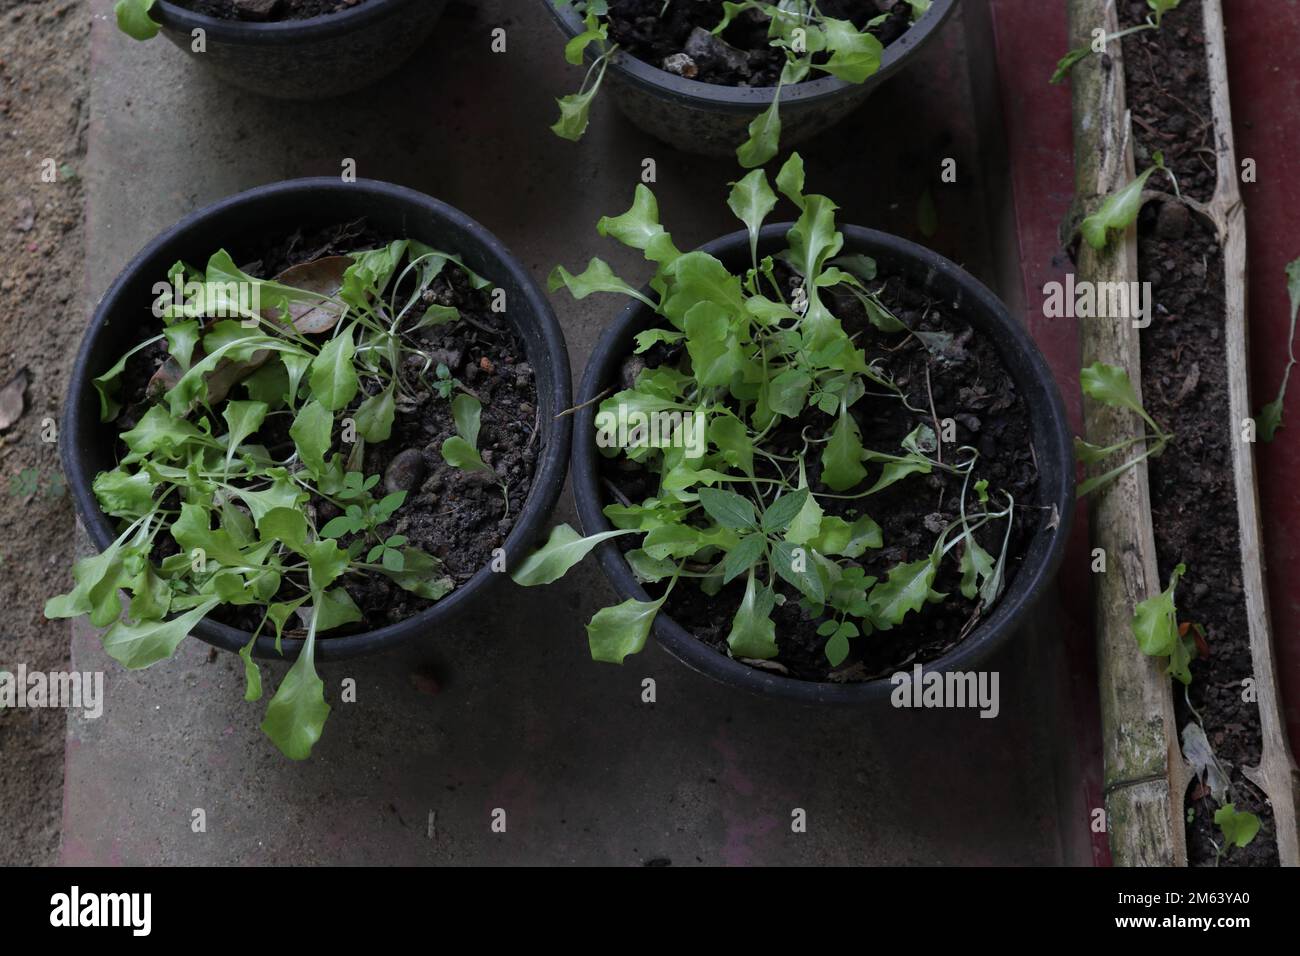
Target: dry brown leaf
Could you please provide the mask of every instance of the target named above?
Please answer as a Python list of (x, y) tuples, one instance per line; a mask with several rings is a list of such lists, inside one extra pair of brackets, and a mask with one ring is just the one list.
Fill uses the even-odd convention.
[[(274, 281), (333, 300), (342, 288), (344, 272), (355, 263), (350, 256), (329, 256), (290, 267), (275, 277)], [(345, 304), (335, 301), (316, 304), (309, 302), (290, 302), (288, 308), (295, 328), (303, 334), (320, 334), (332, 330), (345, 310)], [(269, 309), (263, 309), (262, 316), (270, 321), (277, 318)]]

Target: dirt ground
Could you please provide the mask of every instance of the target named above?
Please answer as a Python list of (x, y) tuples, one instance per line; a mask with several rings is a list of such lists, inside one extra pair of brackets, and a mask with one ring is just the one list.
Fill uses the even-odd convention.
[[(41, 441), (42, 420), (58, 418), (67, 374), (90, 309), (83, 283), (83, 193), (80, 178), (84, 161), (88, 98), (90, 6), (77, 0), (0, 0), (0, 266), (0, 390), (25, 368), (28, 379), (22, 416), (0, 434), (0, 605), (6, 612), (0, 631), (0, 669), (61, 670), (67, 667), (69, 634), (66, 622), (45, 622), (41, 609), (52, 588), (65, 582), (73, 544), (74, 519), (58, 465), (57, 445)], [(62, 800), (65, 711), (49, 709), (0, 709), (0, 865), (49, 865), (57, 861)]]

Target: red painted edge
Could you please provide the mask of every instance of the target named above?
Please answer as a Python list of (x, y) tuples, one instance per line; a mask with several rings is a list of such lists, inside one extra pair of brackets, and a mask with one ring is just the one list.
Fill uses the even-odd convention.
[[(1058, 231), (1073, 199), (1074, 184), (1071, 100), (1068, 85), (1052, 86), (1048, 80), (1066, 47), (1068, 30), (1064, 3), (1027, 3), (1022, 0), (990, 0), (1019, 252), (1027, 325), (1053, 372), (1063, 395), (1072, 426), (1081, 432), (1080, 342), (1074, 319), (1048, 319), (1042, 314), (1043, 288), (1050, 281), (1062, 281), (1071, 264), (1060, 245)], [(1066, 660), (1070, 673), (1072, 732), (1082, 768), (1082, 803), (1089, 811), (1103, 806), (1102, 743), (1088, 557), (1087, 511), (1079, 509), (1058, 582)], [(1110, 866), (1110, 851), (1106, 835), (1089, 830), (1094, 865)], [(1077, 825), (1089, 826), (1090, 817)]]

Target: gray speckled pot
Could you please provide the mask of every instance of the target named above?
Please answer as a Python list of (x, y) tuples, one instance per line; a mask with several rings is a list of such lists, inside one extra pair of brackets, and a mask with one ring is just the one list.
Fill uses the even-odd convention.
[[(671, 74), (625, 53), (617, 53), (610, 62), (604, 82), (620, 109), (636, 126), (683, 151), (715, 156), (729, 156), (746, 138), (748, 124), (771, 103), (775, 87), (729, 87), (697, 81)], [(786, 88), (781, 93), (782, 150), (792, 147), (834, 125), (864, 102), (876, 87), (905, 64), (912, 53), (933, 36), (956, 7), (958, 0), (935, 0), (929, 10), (908, 32), (885, 48), (880, 70), (861, 84), (851, 84), (827, 75)], [(539, 0), (548, 7), (566, 36), (572, 37), (583, 29), (581, 19), (572, 9), (555, 7), (553, 0)], [(588, 62), (594, 58), (592, 46), (587, 51)]]
[[(220, 19), (199, 15), (166, 0), (159, 0), (150, 12), (168, 39), (210, 68), (225, 82), (269, 97), (298, 100), (321, 99), (358, 90), (382, 78), (406, 61), (429, 35), (447, 0), (371, 0), (345, 11), (302, 20), (264, 23)], [(206, 53), (195, 53), (191, 50), (193, 31), (198, 28), (206, 32)]]

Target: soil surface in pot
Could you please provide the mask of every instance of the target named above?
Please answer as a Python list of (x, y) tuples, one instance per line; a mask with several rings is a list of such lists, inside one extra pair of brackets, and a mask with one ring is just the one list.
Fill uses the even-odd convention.
[[(934, 425), (950, 417), (956, 422), (956, 441), (941, 446), (945, 460), (956, 460), (960, 446), (973, 446), (981, 454), (970, 483), (986, 478), (997, 509), (1002, 507), (1009, 492), (1018, 504), (1007, 548), (1007, 584), (1015, 577), (1033, 535), (1048, 518), (1038, 503), (1038, 470), (1028, 407), (1004, 368), (991, 338), (971, 328), (953, 308), (881, 265), (876, 285), (884, 283), (879, 299), (906, 324), (926, 336), (930, 346), (909, 333), (883, 333), (870, 323), (858, 300), (845, 294), (826, 295), (832, 310), (870, 359), (879, 359), (916, 409), (933, 409), (933, 414), (915, 414), (894, 398), (866, 395), (851, 407), (866, 448), (897, 455), (900, 440), (920, 424)], [(849, 657), (833, 670), (824, 653), (826, 638), (815, 633), (821, 620), (801, 611), (797, 592), (782, 581), (777, 590), (788, 599), (773, 611), (779, 655), (763, 667), (808, 681), (853, 682), (872, 679), (939, 658), (964, 640), (979, 623), (985, 609), (960, 594), (957, 550), (945, 557), (933, 589), (949, 595), (942, 603), (928, 603), (894, 629), (852, 639)], [(958, 518), (962, 478), (939, 470), (930, 475), (912, 475), (874, 495), (856, 500), (818, 498), (824, 512), (851, 521), (866, 512), (881, 526), (884, 546), (856, 560), (868, 575), (882, 578), (896, 564), (926, 557), (945, 525)], [(727, 655), (727, 637), (745, 590), (742, 576), (711, 597), (685, 580), (672, 590), (666, 612), (696, 638)], [(603, 478), (619, 499), (639, 502), (657, 493), (658, 476), (629, 459), (602, 459)], [(761, 446), (774, 454), (796, 456), (802, 448), (801, 431), (808, 426), (815, 435), (827, 430), (827, 416), (813, 410), (798, 419), (784, 419)], [(976, 531), (977, 540), (994, 556), (1002, 553), (1006, 522), (1000, 519)], [(646, 367), (687, 361), (682, 347), (660, 345), (645, 354)], [(807, 456), (808, 484), (817, 495), (834, 493), (820, 481), (820, 454)], [(638, 356), (624, 365), (624, 388), (640, 365)], [(638, 539), (615, 539), (626, 550), (638, 546)], [(968, 492), (968, 511), (975, 504), (974, 492)]]
[[(1153, 523), (1162, 588), (1180, 562), (1187, 567), (1175, 595), (1179, 621), (1198, 624), (1206, 630), (1205, 646), (1191, 666), (1190, 700), (1222, 765), (1230, 770), (1234, 808), (1256, 814), (1263, 824), (1255, 840), (1245, 848), (1234, 848), (1218, 865), (1278, 865), (1273, 816), (1264, 796), (1244, 775), (1241, 768), (1259, 764), (1261, 732), (1257, 703), (1243, 700), (1243, 681), (1254, 674), (1243, 589), (1231, 442), (1240, 439), (1228, 418), (1227, 369), (1223, 329), (1225, 300), (1222, 256), (1213, 227), (1188, 214), (1185, 205), (1172, 201), (1147, 204), (1139, 219), (1139, 278), (1152, 283), (1154, 315), (1151, 326), (1141, 332), (1143, 403), (1154, 419), (1177, 436), (1160, 457), (1150, 460), (1149, 479)], [(1214, 866), (1217, 853), (1211, 840), (1222, 840), (1213, 819), (1217, 804), (1204, 785), (1194, 780), (1187, 796), (1187, 808), (1195, 812), (1186, 829), (1190, 864)], [(1179, 729), (1195, 719), (1180, 683), (1173, 683)]]
[[(439, 451), (444, 440), (456, 434), (449, 401), (426, 389), (415, 405), (398, 403), (391, 438), (365, 447), (363, 473), (383, 476), (376, 494), (407, 489), (407, 501), (380, 530), (383, 535), (406, 534), (410, 544), (443, 561), (443, 572), (459, 586), (492, 561), (525, 506), (540, 451), (539, 410), (534, 374), (521, 341), (504, 318), (490, 309), (489, 290), (473, 290), (463, 272), (450, 262), (430, 288), (438, 304), (459, 308), (461, 319), (415, 332), (422, 346), (483, 403), (478, 447), (484, 460), (508, 483), (508, 495), (496, 481), (446, 465)], [(240, 266), (250, 275), (269, 279), (293, 265), (385, 245), (392, 237), (378, 235), (360, 221), (306, 233), (298, 232), (238, 250), (246, 255)], [(353, 573), (341, 580), (363, 615), (363, 621), (328, 631), (321, 640), (404, 621), (435, 603), (404, 590), (382, 575)], [(120, 432), (129, 429), (148, 408), (144, 389), (166, 353), (159, 347), (140, 352), (128, 362), (123, 382), (124, 410), (114, 424)], [(261, 430), (248, 440), (273, 450), (291, 447), (288, 416), (271, 416)], [(214, 619), (251, 633), (262, 621), (262, 608), (221, 606), (213, 615)], [(314, 495), (307, 507), (319, 527), (340, 512), (332, 503)], [(364, 378), (353, 408), (378, 388)], [(286, 636), (303, 636), (302, 629), (286, 626)], [(159, 536), (174, 553), (175, 545), (167, 535)], [(155, 559), (171, 553), (160, 545)], [(336, 437), (334, 450), (348, 453)], [(244, 397), (237, 385), (231, 397)]]
[(345, 11), (364, 4), (368, 0), (168, 0), (176, 5), (195, 13), (220, 19), (259, 22), (302, 20)]
[[(1165, 165), (1175, 173), (1182, 194), (1206, 203), (1212, 198), (1217, 182), (1216, 153), (1201, 0), (1184, 0), (1179, 7), (1164, 15), (1159, 30), (1142, 30), (1123, 39), (1126, 97), (1132, 116), (1136, 164), (1140, 172), (1153, 164), (1152, 153), (1162, 151)], [(1152, 12), (1146, 0), (1121, 0), (1119, 7), (1121, 26), (1127, 28), (1144, 22)]]
[[(674, 0), (665, 7), (664, 0), (611, 0), (607, 17), (610, 40), (640, 60), (658, 68), (686, 78), (719, 85), (746, 87), (775, 87), (787, 58), (783, 50), (769, 46), (767, 18), (754, 9), (738, 14), (718, 38), (710, 33), (724, 19), (724, 0)], [(824, 16), (852, 21), (861, 31), (872, 20), (885, 14), (885, 21), (867, 29), (886, 47), (911, 27), (912, 7), (906, 2), (863, 0), (823, 0), (817, 5)], [(813, 70), (807, 79), (818, 79), (826, 75)]]

